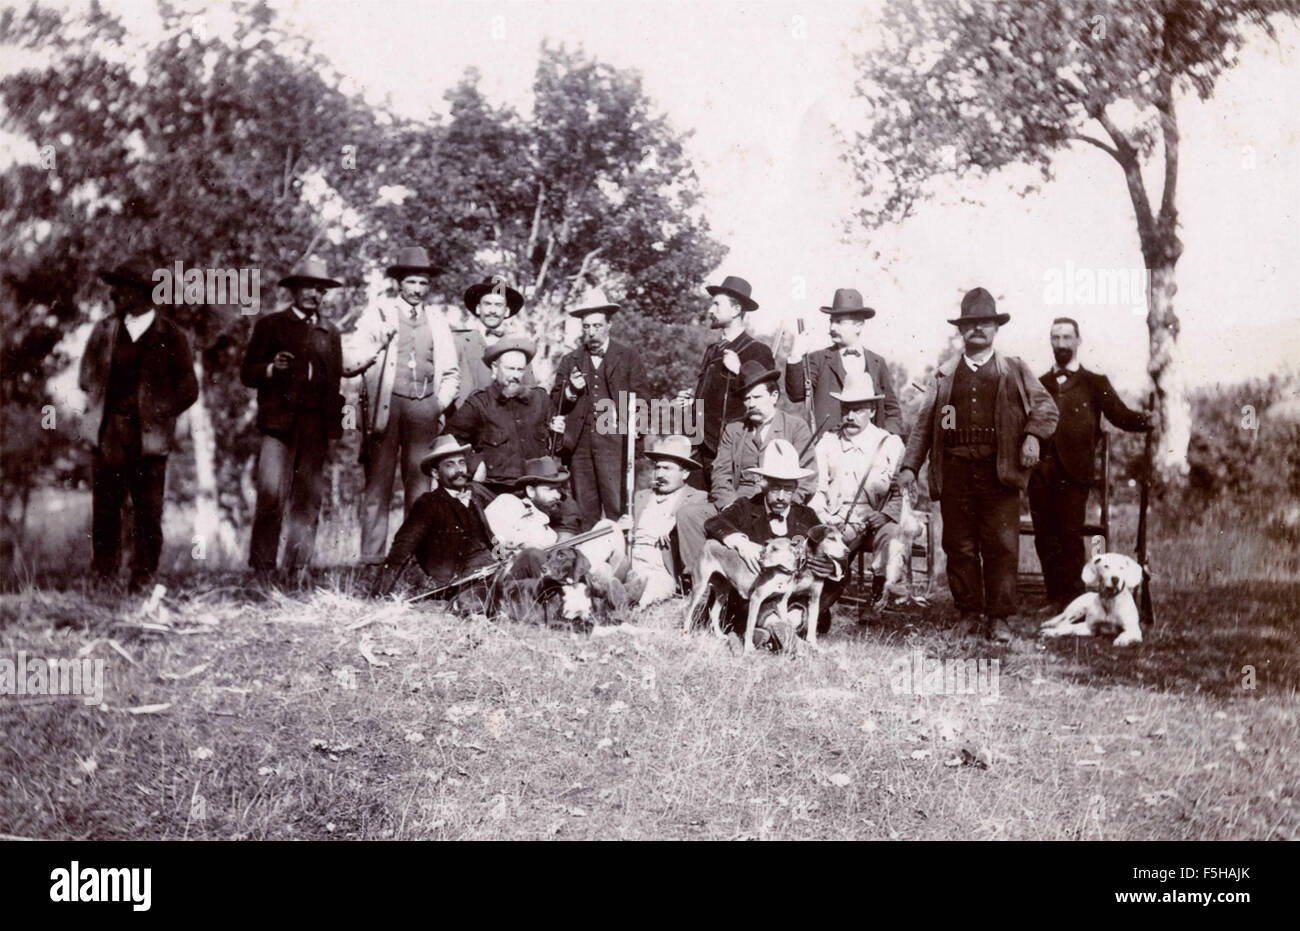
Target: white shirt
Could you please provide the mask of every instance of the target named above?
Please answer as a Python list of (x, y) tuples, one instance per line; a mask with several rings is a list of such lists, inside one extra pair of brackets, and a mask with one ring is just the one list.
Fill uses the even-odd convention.
[[(841, 525), (846, 522), (862, 523), (868, 512), (878, 510), (883, 505), (893, 477), (904, 452), (902, 439), (868, 422), (861, 433), (850, 439), (837, 432), (824, 435), (815, 447), (819, 486), (808, 504), (822, 521)], [(856, 504), (849, 512), (856, 496)]]
[(1054, 365), (1053, 372), (1058, 382), (1063, 382), (1069, 375), (1079, 371), (1080, 365), (1076, 357), (1062, 369), (1061, 367)]
[(974, 372), (991, 358), (994, 351), (993, 346), (984, 351), (974, 356), (963, 354), (963, 360), (969, 369)]
[(457, 491), (450, 488), (445, 489), (449, 495), (466, 507), (469, 507), (471, 503), (471, 489), (467, 487), (461, 491)]
[(634, 554), (637, 547), (650, 547), (657, 550), (659, 540), (669, 535), (675, 526), (675, 510), (684, 488), (680, 488), (666, 495), (654, 495), (648, 499), (642, 511), (637, 516), (633, 540)]
[(126, 315), (123, 321), (125, 327), (132, 342), (136, 342), (151, 325), (156, 317), (156, 312), (152, 309), (147, 312), (138, 316)]
[(846, 376), (854, 374), (863, 375), (866, 370), (866, 363), (865, 350), (860, 345), (846, 347), (839, 352), (842, 365), (845, 370)]

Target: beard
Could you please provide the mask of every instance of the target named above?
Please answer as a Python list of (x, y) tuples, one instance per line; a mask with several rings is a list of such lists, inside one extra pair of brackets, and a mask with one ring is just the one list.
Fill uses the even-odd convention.
[(524, 393), (525, 389), (524, 385), (520, 382), (509, 382), (501, 386), (503, 396), (507, 398), (515, 398), (520, 396)]
[(1065, 367), (1073, 358), (1074, 354), (1073, 350), (1062, 347), (1053, 347), (1053, 352), (1055, 360), (1058, 366)]

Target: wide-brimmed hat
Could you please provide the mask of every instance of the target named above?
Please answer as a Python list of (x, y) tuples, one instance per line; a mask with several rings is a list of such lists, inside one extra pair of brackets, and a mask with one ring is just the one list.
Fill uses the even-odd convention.
[(439, 270), (431, 264), (426, 251), (423, 247), (411, 246), (403, 248), (399, 252), (395, 264), (386, 269), (386, 274), (390, 277), (400, 280), (408, 276), (420, 274), (432, 277), (436, 275)]
[(152, 277), (152, 272), (143, 261), (127, 261), (119, 264), (112, 269), (101, 269), (98, 274), (100, 279), (111, 286), (119, 286), (126, 287), (152, 294), (155, 287)]
[(471, 286), (464, 292), (463, 299), (466, 307), (469, 311), (477, 316), (478, 304), (485, 295), (491, 292), (503, 294), (506, 300), (508, 311), (507, 317), (511, 317), (518, 313), (525, 301), (522, 293), (510, 286), (504, 276), (494, 275), (486, 278), (482, 281)]
[(758, 384), (769, 381), (774, 382), (780, 380), (780, 372), (774, 369), (769, 369), (764, 365), (756, 360), (749, 360), (742, 364), (739, 374), (740, 385), (738, 392), (742, 396)]
[(988, 291), (981, 287), (976, 287), (965, 294), (961, 303), (961, 313), (959, 318), (947, 320), (950, 324), (957, 325), (963, 322), (982, 320), (993, 320), (1000, 326), (1006, 324), (1010, 318), (1009, 314), (997, 312), (994, 298)]
[(496, 341), (487, 347), (482, 356), (484, 363), (489, 365), (497, 358), (507, 352), (516, 351), (524, 353), (527, 360), (531, 360), (536, 352), (536, 345), (530, 340), (520, 337), (506, 337)]
[(440, 459), (453, 455), (466, 453), (473, 448), (467, 444), (461, 445), (454, 436), (444, 434), (437, 438), (431, 451), (421, 460), (420, 469), (425, 475), (431, 475), (436, 464)]
[(848, 375), (840, 392), (830, 392), (830, 396), (842, 404), (848, 404), (882, 400), (886, 396), (882, 393), (878, 393), (871, 375), (866, 372), (859, 373), (853, 372)]
[(329, 277), (327, 266), (324, 260), (316, 257), (308, 257), (299, 262), (289, 273), (279, 281), (279, 285), (288, 288), (307, 285), (313, 285), (327, 289), (342, 287), (342, 283)]
[(746, 472), (751, 472), (763, 477), (780, 480), (799, 480), (813, 475), (814, 471), (800, 467), (798, 453), (789, 441), (782, 439), (774, 439), (764, 449), (758, 466), (745, 469)]
[(546, 484), (559, 485), (569, 481), (569, 472), (563, 469), (558, 458), (549, 456), (525, 460), (523, 473), (513, 483), (515, 487), (523, 487), (530, 484)]
[(876, 312), (873, 308), (866, 306), (859, 291), (851, 288), (840, 288), (835, 291), (831, 305), (821, 307), (820, 311), (832, 316), (850, 314), (860, 314), (868, 319), (875, 316)]
[(609, 300), (603, 290), (599, 288), (590, 288), (582, 297), (577, 304), (567, 311), (568, 315), (572, 317), (580, 318), (592, 313), (600, 312), (609, 316), (619, 311), (619, 305)]
[(757, 309), (759, 305), (751, 297), (751, 284), (746, 280), (736, 276), (726, 276), (721, 285), (706, 286), (706, 290), (712, 297), (720, 293), (729, 295), (739, 301), (744, 311), (749, 312)]
[(671, 435), (662, 438), (653, 444), (645, 453), (646, 457), (652, 460), (669, 460), (690, 468), (703, 468), (702, 464), (690, 458), (692, 447), (689, 438), (681, 435)]

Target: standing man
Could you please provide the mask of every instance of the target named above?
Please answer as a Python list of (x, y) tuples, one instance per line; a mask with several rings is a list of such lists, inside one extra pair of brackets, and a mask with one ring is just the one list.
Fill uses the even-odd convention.
[(388, 521), (395, 471), (401, 463), (405, 513), (409, 515), (416, 500), (428, 490), (428, 479), (420, 466), (439, 431), (441, 414), (456, 400), (460, 379), (455, 343), (443, 313), (424, 303), (433, 276), (437, 273), (422, 247), (410, 247), (400, 250), (396, 264), (388, 268), (386, 274), (398, 283), (398, 294), (379, 297), (364, 310), (354, 331), (343, 341), (345, 377), (362, 375), (364, 488), (361, 503), (361, 562), (372, 566), (383, 562), (388, 540)]
[(948, 560), (948, 578), (954, 601), (966, 631), (1006, 642), (1013, 636), (1005, 620), (1017, 610), (1019, 495), (1039, 459), (1041, 442), (1051, 438), (1059, 416), (1054, 401), (1020, 358), (996, 354), (992, 345), (999, 327), (1009, 321), (1009, 314), (997, 312), (993, 296), (983, 288), (975, 288), (962, 297), (960, 318), (948, 320), (958, 327), (964, 344), (964, 355), (940, 367), (926, 395), (905, 451), (897, 482), (903, 491), (914, 488), (916, 474), (928, 456), (930, 497), (940, 500), (943, 525), (942, 544)]
[(1043, 570), (1047, 596), (1059, 611), (1083, 590), (1081, 574), (1085, 560), (1085, 547), (1082, 534), (1088, 491), (1095, 479), (1095, 453), (1103, 416), (1117, 428), (1134, 433), (1151, 429), (1147, 414), (1129, 409), (1118, 396), (1107, 377), (1082, 368), (1077, 359), (1080, 336), (1077, 321), (1062, 316), (1053, 321), (1049, 335), (1056, 365), (1039, 379), (1057, 405), (1061, 417), (1053, 437), (1045, 443), (1039, 465), (1030, 478), (1028, 492), (1037, 553)]
[(494, 542), (484, 511), (492, 499), (492, 493), (482, 485), (472, 482), (465, 455), (470, 448), (458, 444), (452, 436), (440, 436), (419, 466), (427, 477), (437, 471), (437, 488), (418, 497), (395, 537), (392, 548), (372, 588), (371, 596), (385, 596), (391, 591), (412, 559), (418, 562), (435, 588), (445, 585), (463, 574), (492, 564)]
[(338, 393), (343, 367), (341, 340), (338, 328), (320, 314), (326, 290), (341, 287), (341, 283), (328, 277), (325, 261), (309, 257), (278, 283), (292, 292), (292, 306), (261, 318), (255, 323), (240, 375), (245, 386), (257, 389), (258, 409), (257, 426), (262, 435), (256, 476), (257, 500), (250, 547), (250, 567), (266, 575), (276, 569), (282, 522), (287, 508), (288, 528), (285, 538), (284, 570), (291, 571), (308, 567), (312, 555), (329, 441), (341, 437), (342, 396)]
[(646, 455), (654, 464), (653, 487), (636, 492), (628, 539), (630, 552), (624, 566), (628, 597), (641, 608), (672, 597), (683, 569), (679, 543), (675, 545), (673, 536), (681, 510), (692, 505), (707, 504), (707, 493), (686, 484), (689, 474), (702, 466), (691, 457), (692, 448), (689, 439), (683, 436), (667, 436), (647, 450)]
[(894, 435), (902, 435), (901, 411), (885, 359), (864, 346), (862, 340), (866, 321), (875, 316), (876, 311), (864, 305), (861, 294), (855, 288), (836, 289), (831, 306), (824, 306), (819, 309), (830, 316), (829, 329), (833, 346), (813, 352), (805, 362), (808, 345), (814, 337), (811, 332), (800, 333), (795, 340), (785, 368), (786, 391), (792, 401), (802, 402), (806, 399), (805, 376), (813, 390), (813, 429), (832, 428), (840, 421), (840, 405), (832, 393), (843, 388), (849, 376), (867, 374), (883, 394), (884, 400), (877, 408), (874, 424)]
[(92, 472), (92, 567), (98, 578), (109, 583), (117, 578), (121, 545), (121, 509), (129, 493), (133, 506), (133, 546), (129, 587), (134, 592), (149, 586), (156, 571), (163, 541), (162, 526), (167, 455), (172, 448), (177, 417), (197, 400), (198, 388), (188, 341), (177, 325), (159, 315), (151, 303), (152, 284), (149, 269), (125, 265), (99, 274), (109, 286), (114, 313), (94, 324), (79, 369), (79, 386), (87, 396), (86, 413), (82, 420), (83, 436), (94, 445)]
[[(525, 303), (521, 292), (509, 286), (504, 276), (496, 275), (470, 286), (463, 294), (464, 307), (474, 316), (474, 321), (463, 321), (452, 327), (457, 349), (461, 378), (457, 402), (462, 403), (474, 392), (490, 386), (493, 381), (491, 370), (484, 360), (484, 353), (487, 345), (503, 338), (522, 335), (512, 321)], [(529, 365), (525, 370), (523, 384), (531, 386), (537, 382)]]
[(493, 379), (492, 384), (471, 394), (448, 421), (447, 431), (463, 443), (468, 443), (482, 458), (486, 467), (485, 484), (499, 493), (514, 488), (516, 480), (523, 474), (525, 461), (548, 455), (551, 434), (549, 430), (550, 398), (543, 388), (523, 384), (523, 378), (537, 347), (530, 341), (515, 337), (508, 337), (493, 343), (484, 353), (484, 361), (489, 364)]
[(728, 275), (721, 284), (705, 288), (713, 299), (709, 309), (709, 328), (722, 331), (722, 338), (705, 350), (693, 399), (686, 391), (679, 394), (679, 403), (689, 403), (697, 399), (703, 401), (704, 437), (698, 451), (702, 467), (696, 475), (699, 487), (707, 489), (707, 482), (724, 427), (744, 417), (743, 394), (738, 376), (744, 363), (753, 361), (767, 370), (775, 368), (771, 349), (748, 334), (745, 325), (745, 314), (756, 310), (759, 305), (751, 297), (751, 286), (745, 279)]
[(683, 508), (678, 517), (678, 531), (681, 554), (689, 571), (693, 571), (705, 538), (706, 521), (741, 498), (747, 498), (760, 491), (759, 473), (755, 470), (769, 445), (778, 439), (787, 441), (796, 452), (798, 461), (805, 474), (796, 491), (797, 503), (804, 504), (816, 489), (811, 431), (799, 416), (778, 409), (780, 372), (750, 360), (742, 366), (737, 382), (740, 388), (744, 420), (725, 425), (712, 467), (709, 500)]
[(607, 300), (602, 290), (592, 290), (568, 314), (582, 321), (582, 344), (559, 361), (551, 394), (552, 409), (564, 416), (563, 455), (571, 467), (573, 494), (583, 518), (583, 530), (589, 529), (603, 517), (616, 520), (625, 511), (626, 423), (619, 423), (617, 432), (597, 430), (598, 408), (613, 404), (615, 410), (627, 409), (626, 401), (620, 405), (620, 395), (638, 391), (642, 381), (639, 358), (632, 349), (609, 339), (609, 320), (620, 306)]

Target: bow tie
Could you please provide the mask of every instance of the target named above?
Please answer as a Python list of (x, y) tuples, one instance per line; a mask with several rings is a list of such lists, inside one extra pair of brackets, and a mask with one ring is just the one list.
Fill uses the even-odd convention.
[(588, 349), (589, 355), (595, 358), (603, 358), (606, 353), (606, 348), (602, 348), (597, 350)]
[(504, 329), (499, 329), (495, 330), (485, 330), (485, 335), (496, 339), (504, 338), (505, 334)]
[(852, 356), (861, 357), (862, 353), (860, 349), (854, 348), (847, 348), (841, 351), (843, 356)]

